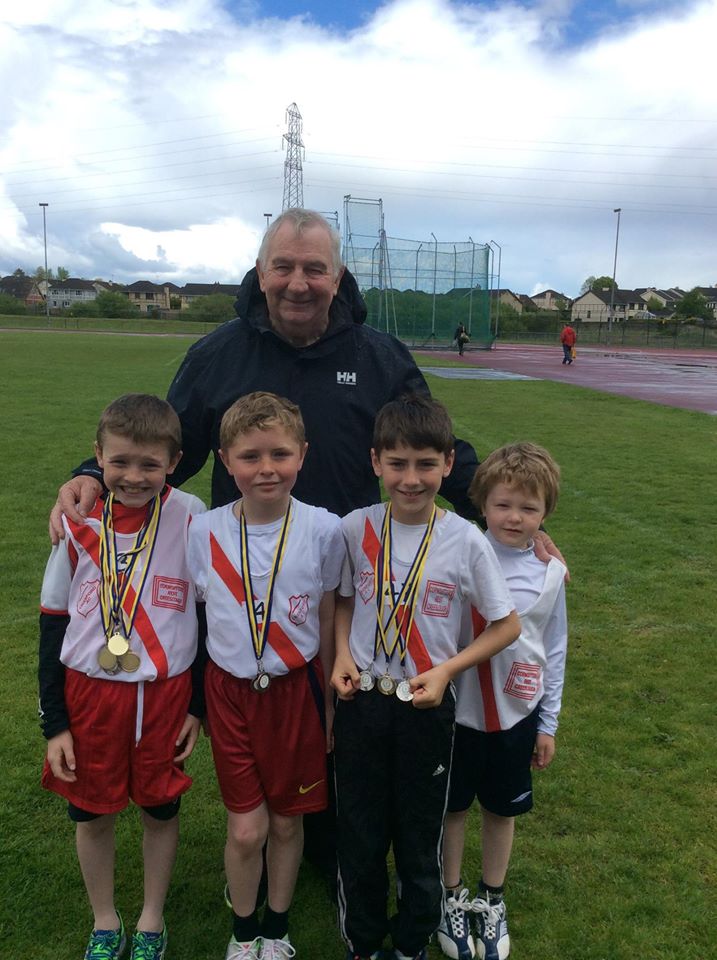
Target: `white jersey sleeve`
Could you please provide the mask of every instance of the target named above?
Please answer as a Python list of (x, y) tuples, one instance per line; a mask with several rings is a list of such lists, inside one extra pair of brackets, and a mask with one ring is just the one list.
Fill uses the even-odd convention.
[(42, 612), (52, 614), (67, 614), (73, 573), (72, 565), (69, 554), (69, 541), (67, 535), (57, 545), (53, 546), (46, 565), (41, 591), (40, 606)]
[(318, 523), (319, 529), (321, 577), (323, 584), (324, 592), (331, 592), (338, 587), (342, 577), (342, 569), (346, 552), (340, 518), (336, 515), (327, 511), (321, 510)]
[(538, 731), (554, 736), (557, 730), (563, 690), (567, 650), (567, 620), (565, 588), (562, 584), (543, 637), (546, 657), (546, 665), (544, 675), (544, 693), (540, 703), (538, 726)]
[(461, 593), (464, 599), (473, 606), (487, 622), (503, 619), (510, 614), (515, 607), (499, 562), (492, 547), (485, 536), (476, 526), (467, 523), (466, 528), (464, 557), (461, 566)]
[(210, 567), (209, 526), (209, 512), (193, 517), (189, 530), (188, 548), (187, 557), (189, 569), (195, 586), (196, 599), (201, 601), (205, 599), (208, 583), (208, 576)]

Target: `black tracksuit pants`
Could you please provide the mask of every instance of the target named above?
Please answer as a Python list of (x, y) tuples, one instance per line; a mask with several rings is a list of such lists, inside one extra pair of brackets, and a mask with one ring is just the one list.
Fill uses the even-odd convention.
[[(415, 956), (427, 943), (441, 921), (443, 906), (441, 847), (453, 741), (455, 698), (451, 685), (438, 708), (421, 710), (376, 690), (356, 693), (352, 701), (338, 701), (334, 727), (337, 806), (338, 897), (341, 931), (352, 952), (367, 956), (379, 949), (389, 931), (395, 948), (407, 956)], [(397, 875), (398, 911), (389, 922), (387, 901), (389, 886), (386, 858), (392, 843)]]

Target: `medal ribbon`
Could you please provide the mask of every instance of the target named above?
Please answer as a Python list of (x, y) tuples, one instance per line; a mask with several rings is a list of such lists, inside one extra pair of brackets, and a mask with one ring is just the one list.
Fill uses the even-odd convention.
[[(400, 652), (400, 663), (404, 662), (414, 618), (417, 598), (436, 518), (437, 509), (434, 504), (427, 526), (399, 595), (395, 597), (391, 569), (392, 529), (391, 524), (391, 504), (387, 506), (381, 534), (381, 546), (375, 562), (374, 576), (376, 584), (380, 583), (380, 590), (377, 590), (377, 622), (374, 645), (374, 661), (378, 653), (379, 647), (383, 648), (387, 661), (391, 660), (398, 645)], [(390, 591), (391, 607), (387, 622), (383, 623), (384, 596)], [(392, 643), (389, 643), (388, 635), (392, 625), (395, 631)], [(399, 621), (399, 614), (402, 610), (402, 614)]]
[(256, 659), (258, 665), (262, 659), (268, 638), (268, 630), (271, 618), (275, 581), (282, 564), (288, 538), (291, 513), (291, 502), (284, 517), (281, 530), (276, 544), (265, 602), (264, 617), (260, 628), (257, 621), (253, 598), (253, 591), (250, 568), (247, 526), (243, 508), (240, 513), (240, 546), (241, 572), (245, 587), (247, 619)]
[[(145, 584), (156, 542), (161, 511), (161, 494), (156, 494), (149, 505), (144, 523), (136, 536), (134, 546), (123, 553), (130, 559), (123, 573), (119, 572), (116, 532), (114, 528), (112, 513), (115, 496), (109, 492), (103, 508), (100, 536), (99, 554), (101, 574), (100, 604), (103, 628), (108, 640), (113, 630), (122, 630), (127, 640), (131, 635), (142, 592)], [(129, 613), (125, 614), (124, 605), (131, 587), (136, 565), (140, 555), (147, 548), (147, 557), (134, 596)]]

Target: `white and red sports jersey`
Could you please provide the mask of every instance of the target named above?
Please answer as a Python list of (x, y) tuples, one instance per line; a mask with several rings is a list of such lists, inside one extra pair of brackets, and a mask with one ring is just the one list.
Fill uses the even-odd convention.
[[(413, 677), (454, 656), (458, 650), (462, 607), (468, 602), (481, 611), (486, 620), (502, 619), (515, 608), (494, 553), (484, 535), (475, 525), (451, 512), (445, 512), (444, 516), (436, 520), (416, 600), (415, 611), (403, 667), (396, 649), (387, 670), (394, 678)], [(359, 670), (371, 669), (376, 676), (383, 674), (387, 665), (381, 648), (374, 664), (374, 650), (377, 615), (375, 569), (386, 505), (379, 504), (353, 511), (342, 520), (347, 552), (339, 593), (344, 596), (356, 595), (349, 641), (352, 657)], [(399, 594), (425, 530), (425, 525), (404, 525), (393, 520), (391, 567), (395, 594)]]
[[(567, 643), (567, 621), (564, 586), (565, 566), (554, 557), (547, 565), (536, 557), (532, 545), (524, 550), (502, 545), (488, 534), (504, 574), (521, 621), (521, 636), (489, 660), (466, 671), (457, 678), (456, 723), (481, 731), (492, 732), (509, 729), (539, 707), (538, 731), (554, 735), (557, 729), (564, 678)], [(464, 613), (461, 643), (466, 644), (483, 629), (484, 621), (475, 609), (468, 608)]]
[[(322, 508), (308, 505), (291, 498), (292, 514), (282, 563), (275, 582), (267, 642), (262, 659), (264, 671), (273, 676), (280, 676), (311, 661), (319, 651), (319, 605), (324, 593), (334, 590), (339, 582), (344, 550), (339, 518)], [(239, 523), (230, 504), (210, 511), (195, 521), (190, 532), (189, 561), (200, 598), (206, 601), (207, 627), (207, 648), (210, 658), (223, 669), (238, 678), (254, 678), (257, 673), (257, 663), (245, 605), (247, 593), (241, 571)], [(264, 621), (264, 607), (274, 552), (283, 519), (273, 523), (247, 526), (254, 608), (259, 626)]]
[[(125, 682), (162, 679), (180, 674), (193, 663), (197, 646), (197, 621), (194, 589), (187, 562), (188, 531), (192, 518), (207, 509), (198, 498), (168, 486), (162, 498), (162, 511), (151, 561), (129, 639), (131, 650), (140, 657), (140, 667), (133, 673), (121, 671), (109, 678), (98, 664), (98, 655), (106, 642), (100, 603), (101, 576), (99, 550), (103, 502), (98, 499), (85, 524), (74, 524), (64, 516), (65, 537), (52, 551), (46, 567), (41, 594), (41, 612), (58, 615), (69, 614), (70, 619), (63, 642), (60, 658), (63, 664), (88, 676)], [(113, 511), (117, 549), (120, 556), (134, 546), (136, 535), (144, 520), (144, 510), (129, 509), (116, 502)], [(141, 551), (135, 568), (137, 581), (147, 560)], [(125, 600), (125, 614), (130, 613), (135, 591), (130, 590)]]

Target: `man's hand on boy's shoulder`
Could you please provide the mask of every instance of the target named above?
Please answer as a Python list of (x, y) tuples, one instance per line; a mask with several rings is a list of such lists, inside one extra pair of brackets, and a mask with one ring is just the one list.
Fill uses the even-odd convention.
[(175, 744), (176, 750), (174, 760), (175, 763), (181, 763), (191, 755), (198, 738), (201, 722), (200, 718), (196, 717), (191, 714), (187, 714)]
[(76, 765), (74, 751), (74, 741), (70, 730), (65, 730), (48, 740), (47, 751), (47, 759), (53, 774), (59, 780), (70, 783), (76, 782), (77, 778), (75, 771)]
[(442, 702), (445, 690), (450, 680), (450, 675), (442, 664), (413, 678), (409, 681), (413, 696), (412, 705), (420, 709), (436, 707)]
[(536, 557), (544, 563), (548, 563), (551, 557), (555, 557), (563, 563), (566, 568), (565, 583), (570, 582), (570, 574), (564, 557), (551, 538), (544, 530), (539, 530), (534, 536), (534, 548)]
[(51, 512), (49, 520), (49, 535), (53, 545), (57, 545), (65, 535), (62, 521), (63, 513), (72, 521), (79, 524), (83, 523), (102, 491), (102, 484), (94, 478), (86, 475), (75, 477), (63, 484), (58, 493), (57, 501)]
[(346, 655), (338, 654), (335, 661), (331, 677), (331, 685), (336, 692), (339, 699), (346, 700), (352, 699), (359, 688), (360, 681), (358, 668), (350, 655)]

